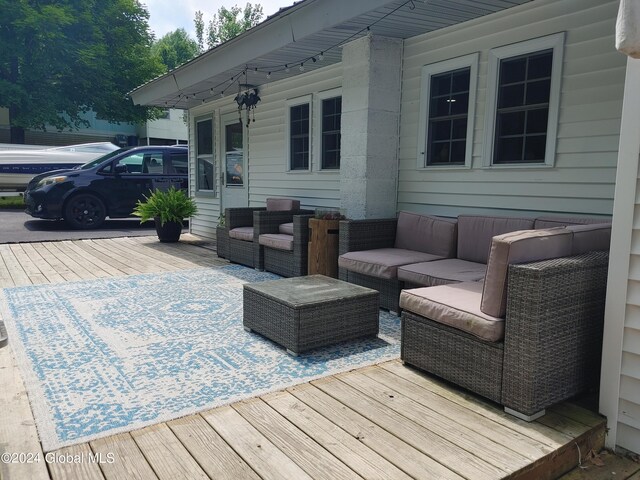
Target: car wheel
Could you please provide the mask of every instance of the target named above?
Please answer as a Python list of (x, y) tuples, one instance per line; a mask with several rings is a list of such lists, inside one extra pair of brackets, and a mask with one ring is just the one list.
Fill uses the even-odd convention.
[(79, 194), (69, 199), (64, 209), (64, 219), (73, 229), (87, 229), (98, 228), (104, 222), (106, 215), (106, 210), (103, 202), (96, 196), (89, 194)]

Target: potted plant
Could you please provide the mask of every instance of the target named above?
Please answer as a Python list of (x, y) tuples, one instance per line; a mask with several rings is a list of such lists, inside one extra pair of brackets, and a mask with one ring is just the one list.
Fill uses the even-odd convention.
[(193, 199), (189, 198), (183, 190), (178, 190), (172, 187), (168, 190), (164, 191), (157, 189), (148, 197), (145, 196), (145, 201), (138, 201), (133, 214), (140, 218), (141, 223), (154, 218), (158, 237), (161, 242), (178, 242), (182, 228), (182, 223), (184, 218), (191, 217), (197, 213), (197, 208)]

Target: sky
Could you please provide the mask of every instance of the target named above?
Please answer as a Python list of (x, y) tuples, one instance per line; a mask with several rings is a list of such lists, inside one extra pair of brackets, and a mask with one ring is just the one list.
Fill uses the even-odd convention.
[[(178, 28), (184, 28), (195, 41), (195, 31), (194, 24), (195, 12), (199, 10), (203, 12), (205, 26), (222, 5), (228, 8), (237, 5), (244, 7), (246, 0), (181, 0), (177, 2), (173, 0), (142, 0), (141, 3), (145, 4), (150, 14), (149, 24), (157, 39)], [(249, 3), (262, 5), (264, 15), (263, 20), (268, 16), (277, 12), (280, 8), (292, 5), (295, 0), (257, 0)]]

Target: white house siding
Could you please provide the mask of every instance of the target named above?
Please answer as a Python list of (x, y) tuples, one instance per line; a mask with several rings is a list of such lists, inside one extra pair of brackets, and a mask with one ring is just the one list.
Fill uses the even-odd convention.
[[(618, 2), (602, 0), (539, 0), (456, 26), (405, 40), (405, 50), (402, 101), (398, 209), (453, 216), (462, 213), (492, 213), (532, 215), (544, 212), (612, 215), (612, 210), (626, 58), (614, 50), (614, 31)], [(491, 49), (552, 34), (566, 31), (555, 164), (551, 167), (529, 168), (483, 168), (483, 148), (488, 57)], [(422, 66), (479, 52), (479, 70), (471, 168), (417, 169), (417, 143)]]
[[(342, 64), (337, 64), (263, 86), (260, 91), (261, 101), (255, 111), (256, 121), (249, 127), (249, 159), (248, 163), (249, 179), (249, 206), (264, 206), (267, 197), (279, 196), (299, 199), (304, 207), (338, 207), (340, 200), (340, 182), (339, 171), (319, 171), (319, 160), (316, 145), (319, 140), (316, 130), (320, 105), (316, 94), (341, 87), (342, 81)], [(285, 115), (286, 101), (312, 94), (311, 119), (311, 171), (298, 171), (288, 172), (287, 159), (287, 140), (285, 136)]]
[(640, 96), (637, 86), (640, 81), (640, 60), (628, 59), (622, 121), (615, 198), (604, 334), (602, 369), (600, 391), (600, 410), (608, 419), (609, 433), (606, 440), (609, 449), (618, 446), (640, 454), (640, 179), (639, 175), (640, 151), (638, 128), (640, 121)]
[[(340, 87), (342, 80), (342, 64), (337, 64), (259, 87), (260, 102), (255, 110), (255, 120), (248, 129), (248, 147), (247, 168), (249, 195), (249, 206), (265, 206), (267, 197), (285, 197), (299, 199), (305, 208), (326, 207), (338, 207), (340, 192), (339, 171), (318, 171), (319, 159), (314, 148), (317, 136), (314, 131), (319, 111), (316, 95)], [(191, 233), (211, 238), (214, 234), (220, 213), (220, 170), (222, 163), (220, 159), (220, 115), (236, 111), (236, 105), (233, 99), (236, 93), (234, 85), (224, 98), (215, 100), (189, 110), (190, 119), (189, 144), (195, 146), (195, 118), (214, 115), (214, 147), (216, 166), (216, 198), (200, 196), (196, 193), (195, 162), (195, 148), (190, 148), (190, 195), (195, 198), (199, 211), (191, 223)], [(287, 100), (295, 99), (306, 95), (312, 95), (311, 119), (312, 138), (311, 155), (312, 170), (303, 172), (288, 172), (285, 133), (285, 110)], [(248, 82), (252, 81), (250, 72)]]

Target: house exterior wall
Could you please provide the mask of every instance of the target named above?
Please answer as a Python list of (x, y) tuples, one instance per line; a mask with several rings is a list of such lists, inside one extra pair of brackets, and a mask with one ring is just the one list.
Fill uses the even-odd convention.
[(640, 454), (640, 186), (639, 179), (640, 145), (638, 137), (638, 126), (640, 122), (640, 95), (637, 86), (640, 82), (640, 60), (628, 59), (622, 121), (615, 198), (605, 320), (600, 396), (600, 410), (607, 417), (609, 431), (606, 441), (609, 448), (618, 446)]
[[(340, 208), (340, 171), (319, 170), (318, 125), (319, 102), (321, 94), (340, 88), (342, 83), (342, 64), (335, 64), (311, 72), (268, 84), (260, 88), (261, 101), (255, 110), (255, 120), (248, 129), (247, 173), (245, 178), (249, 189), (249, 206), (265, 206), (267, 197), (286, 197), (300, 200), (303, 208), (327, 207)], [(220, 115), (236, 111), (234, 86), (224, 98), (190, 109), (189, 145), (195, 145), (194, 120), (205, 116), (214, 116), (214, 146), (216, 169), (216, 197), (198, 195), (195, 189), (195, 150), (190, 148), (190, 193), (198, 205), (199, 212), (191, 223), (191, 232), (209, 238), (214, 235), (221, 209), (220, 194), (221, 142)], [(289, 171), (287, 163), (287, 146), (285, 116), (288, 101), (311, 95), (311, 167), (309, 171)]]
[[(453, 216), (462, 213), (478, 213), (535, 215), (543, 212), (611, 215), (612, 211), (625, 67), (625, 57), (614, 50), (615, 20), (618, 2), (613, 0), (538, 0), (466, 23), (405, 40), (402, 97), (398, 209)], [(491, 49), (553, 34), (565, 32), (556, 151), (552, 166), (505, 166), (484, 167), (485, 118), (489, 53)], [(478, 52), (479, 57), (471, 165), (466, 167), (418, 168), (417, 150), (422, 67)]]
[(149, 121), (137, 128), (137, 133), (140, 140), (140, 144), (152, 144), (152, 139), (159, 139), (176, 143), (187, 140), (187, 125), (184, 120), (184, 110), (180, 109), (168, 109), (168, 117)]

